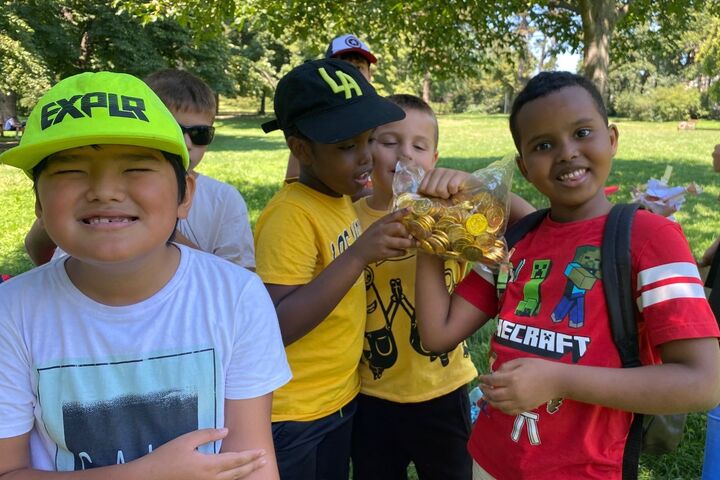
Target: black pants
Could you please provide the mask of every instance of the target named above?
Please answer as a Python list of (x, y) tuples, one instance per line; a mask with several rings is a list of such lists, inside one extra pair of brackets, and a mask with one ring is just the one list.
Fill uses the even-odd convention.
[(467, 388), (464, 386), (451, 393), (425, 402), (413, 403), (398, 403), (360, 394), (358, 398), (358, 408), (354, 421), (352, 454), (353, 480), (407, 480), (407, 468), (410, 462), (414, 463), (420, 480), (470, 480), (472, 476), (472, 460), (467, 450), (467, 444), (471, 428)]
[(293, 421), (273, 422), (272, 428), (275, 451), (281, 480), (347, 480), (349, 475), (349, 464), (351, 435), (353, 424), (353, 416), (356, 410), (357, 401), (353, 400), (337, 412), (316, 420), (304, 422)]

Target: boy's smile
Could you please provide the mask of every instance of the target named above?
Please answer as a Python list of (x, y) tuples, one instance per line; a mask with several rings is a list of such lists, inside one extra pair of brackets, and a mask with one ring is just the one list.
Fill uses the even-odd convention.
[(115, 145), (103, 145), (92, 147), (81, 147), (63, 151), (50, 157), (38, 180), (36, 210), (50, 236), (61, 248), (72, 256), (86, 263), (129, 262), (163, 250), (174, 229), (177, 218), (185, 218), (189, 209), (189, 197), (179, 205), (177, 179), (170, 162), (157, 150), (142, 147)]
[(524, 105), (517, 114), (516, 123), (520, 138), (520, 157), (517, 162), (521, 172), (534, 186), (550, 200), (552, 216), (556, 221), (572, 221), (595, 217), (607, 213), (611, 206), (604, 193), (603, 186), (609, 174), (613, 157), (617, 149), (618, 132), (614, 125), (607, 126), (592, 97), (584, 88), (577, 86), (563, 88), (548, 95), (531, 101)]

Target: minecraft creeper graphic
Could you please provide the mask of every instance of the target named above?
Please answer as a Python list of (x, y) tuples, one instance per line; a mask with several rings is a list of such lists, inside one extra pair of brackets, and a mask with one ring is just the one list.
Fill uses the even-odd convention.
[(551, 265), (551, 260), (543, 259), (533, 261), (530, 279), (523, 285), (523, 298), (518, 304), (514, 314), (521, 316), (536, 316), (540, 308), (541, 302), (540, 286), (547, 277), (549, 273)]

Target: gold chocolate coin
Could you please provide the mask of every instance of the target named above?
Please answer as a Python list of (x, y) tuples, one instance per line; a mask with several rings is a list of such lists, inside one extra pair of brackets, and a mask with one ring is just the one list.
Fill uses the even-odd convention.
[(475, 236), (479, 235), (484, 232), (485, 232), (488, 226), (488, 221), (484, 215), (477, 213), (469, 216), (466, 221), (465, 224), (468, 233)]

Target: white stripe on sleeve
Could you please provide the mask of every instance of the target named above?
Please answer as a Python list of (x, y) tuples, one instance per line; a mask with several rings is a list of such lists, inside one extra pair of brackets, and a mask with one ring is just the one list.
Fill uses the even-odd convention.
[(698, 298), (705, 299), (705, 293), (702, 285), (697, 283), (671, 283), (643, 292), (637, 301), (638, 307), (640, 311), (652, 305), (669, 300), (684, 298)]
[(688, 262), (676, 262), (661, 265), (640, 271), (637, 278), (637, 290), (641, 290), (643, 287), (656, 282), (668, 279), (680, 277), (691, 277), (701, 279), (696, 264)]

